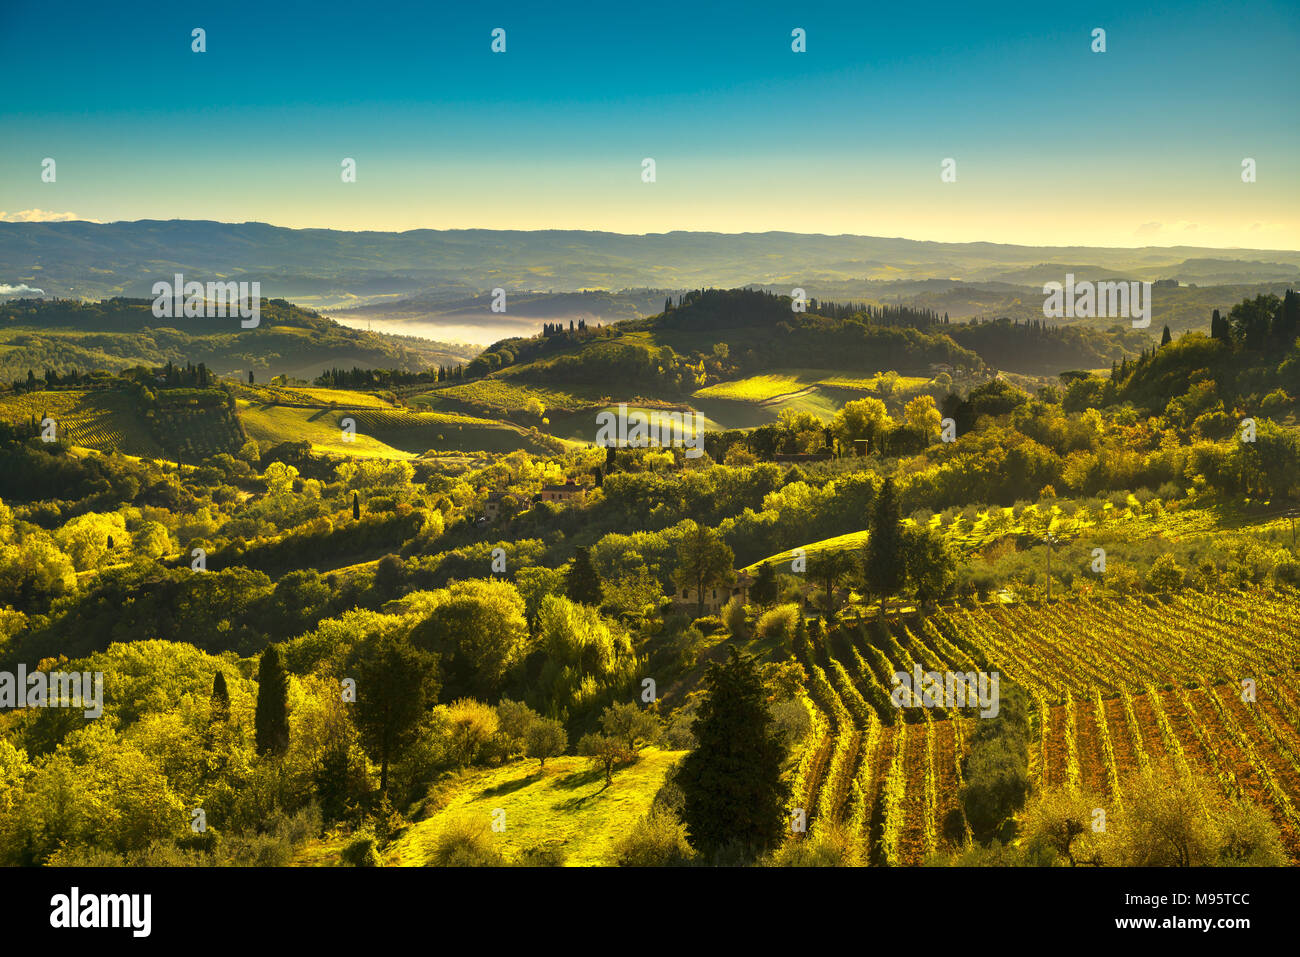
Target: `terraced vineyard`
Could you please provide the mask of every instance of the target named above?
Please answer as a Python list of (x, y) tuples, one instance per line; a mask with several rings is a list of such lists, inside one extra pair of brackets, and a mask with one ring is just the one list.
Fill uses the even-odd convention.
[(52, 390), (5, 396), (0, 402), (0, 418), (13, 422), (39, 421), (47, 415), (56, 421), (58, 436), (74, 445), (106, 452), (118, 451), (133, 455), (158, 456), (163, 453), (148, 424), (140, 414), (132, 398), (121, 391)]
[(889, 697), (895, 671), (992, 671), (1024, 688), (1037, 704), (1030, 767), (1036, 786), (1080, 785), (1122, 808), (1124, 779), (1153, 761), (1168, 759), (1178, 770), (1203, 773), (1228, 796), (1244, 795), (1265, 808), (1277, 824), (1292, 860), (1300, 860), (1300, 591), (1283, 589), (1223, 594), (1184, 593), (1170, 600), (1081, 601), (954, 610), (893, 620), (882, 630), (850, 624), (796, 647), (818, 718), (795, 776), (790, 808), (806, 810), (809, 833), (838, 824), (871, 864), (918, 864), (966, 831), (958, 805), (962, 759), (977, 713), (974, 709), (895, 708)]

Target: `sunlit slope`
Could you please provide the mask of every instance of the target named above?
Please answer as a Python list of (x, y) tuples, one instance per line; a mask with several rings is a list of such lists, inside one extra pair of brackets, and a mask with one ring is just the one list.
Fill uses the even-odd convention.
[[(250, 438), (269, 442), (306, 441), (318, 450), (338, 454), (406, 458), (430, 451), (546, 451), (527, 431), (505, 423), (476, 417), (378, 408), (350, 408), (341, 403), (333, 407), (288, 406), (240, 399), (239, 413)], [(352, 419), (354, 431), (352, 442), (344, 439), (344, 419)]]
[(29, 421), (34, 418), (38, 424), (46, 417), (54, 419), (57, 437), (74, 445), (106, 452), (118, 451), (126, 454), (147, 457), (158, 457), (163, 453), (131, 398), (122, 391), (45, 391), (0, 397), (0, 419), (16, 423)]
[(550, 759), (542, 771), (535, 760), (516, 761), (502, 767), (467, 773), (444, 806), (429, 818), (413, 825), (390, 850), (390, 862), (415, 867), (426, 863), (442, 829), (456, 818), (480, 819), (490, 825), (497, 809), (504, 811), (504, 830), (491, 834), (509, 861), (531, 847), (557, 848), (571, 867), (611, 864), (614, 845), (649, 808), (672, 767), (685, 753), (647, 748), (635, 764), (617, 769), (608, 788), (602, 771), (592, 769), (586, 759), (571, 756)]

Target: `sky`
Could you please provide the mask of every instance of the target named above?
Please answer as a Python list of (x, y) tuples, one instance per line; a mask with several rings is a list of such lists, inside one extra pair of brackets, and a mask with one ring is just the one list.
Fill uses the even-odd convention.
[[(1183, 245), (1300, 249), (1299, 2), (987, 3), (744, 2), (513, 3), (195, 2), (124, 3), (0, 1), (0, 219), (199, 219), (355, 230), (431, 228), (788, 231), (1044, 245)], [(806, 53), (791, 51), (793, 29), (806, 31)], [(192, 29), (205, 30), (206, 53), (192, 51)], [(505, 29), (505, 53), (491, 52), (495, 28)], [(356, 163), (356, 182), (342, 182), (343, 159)], [(42, 182), (44, 159), (55, 159), (55, 182)], [(1106, 52), (1093, 52), (1095, 28), (1105, 29)], [(1255, 161), (1255, 183), (1241, 181), (1245, 159)], [(955, 182), (941, 180), (944, 160), (955, 161)], [(655, 160), (655, 182), (642, 181), (646, 158)]]

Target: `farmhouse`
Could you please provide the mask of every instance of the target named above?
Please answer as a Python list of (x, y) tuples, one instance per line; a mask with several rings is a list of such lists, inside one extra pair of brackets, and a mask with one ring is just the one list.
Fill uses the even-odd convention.
[[(750, 589), (756, 577), (747, 571), (737, 572), (732, 586), (705, 587), (703, 606), (706, 614), (717, 614), (734, 597), (738, 596), (742, 602), (748, 602)], [(694, 587), (688, 586), (680, 589), (673, 597), (674, 605), (693, 612), (698, 606), (698, 592)]]
[(490, 522), (495, 522), (500, 516), (501, 502), (504, 496), (503, 492), (493, 492), (488, 497), (483, 506), (483, 516)]
[(562, 485), (546, 485), (542, 487), (541, 498), (542, 502), (563, 503), (581, 503), (585, 500), (586, 486), (579, 485), (570, 479)]

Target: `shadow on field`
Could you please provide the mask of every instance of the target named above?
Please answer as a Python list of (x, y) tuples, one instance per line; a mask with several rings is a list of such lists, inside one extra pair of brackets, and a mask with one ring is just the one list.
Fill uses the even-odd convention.
[(494, 796), (506, 794), (519, 790), (533, 783), (542, 777), (542, 772), (538, 770), (519, 778), (487, 788), (480, 792), (480, 797)]
[(571, 773), (556, 781), (556, 787), (572, 790), (591, 784), (603, 779), (604, 773), (599, 767), (594, 767)]

